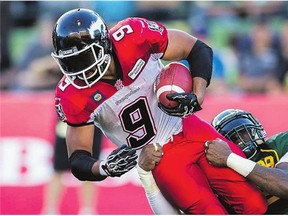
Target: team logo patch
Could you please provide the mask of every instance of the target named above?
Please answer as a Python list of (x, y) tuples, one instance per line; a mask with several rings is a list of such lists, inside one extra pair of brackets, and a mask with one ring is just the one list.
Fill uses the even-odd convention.
[(105, 98), (103, 94), (98, 90), (91, 96), (91, 98), (96, 104), (100, 104), (103, 99)]
[(122, 80), (118, 79), (115, 84), (116, 85), (114, 85), (117, 90), (119, 90), (123, 88), (124, 86), (122, 82)]
[(148, 27), (149, 29), (153, 31), (158, 31), (162, 36), (163, 28), (159, 26), (156, 22), (151, 21), (147, 21)]
[(67, 119), (62, 107), (61, 103), (60, 102), (61, 99), (59, 98), (55, 98), (55, 107), (58, 115), (61, 121), (66, 121)]

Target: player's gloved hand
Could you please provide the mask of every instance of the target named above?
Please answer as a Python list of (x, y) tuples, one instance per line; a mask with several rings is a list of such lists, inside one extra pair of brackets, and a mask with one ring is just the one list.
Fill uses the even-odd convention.
[(175, 101), (179, 103), (179, 104), (177, 107), (173, 108), (167, 108), (162, 105), (159, 102), (158, 104), (159, 108), (164, 112), (169, 115), (179, 117), (184, 118), (202, 109), (197, 99), (197, 97), (195, 94), (191, 93), (173, 93), (166, 95), (167, 99)]
[(127, 172), (136, 166), (137, 162), (138, 155), (136, 154), (136, 150), (131, 148), (131, 147), (124, 145), (122, 145), (122, 146), (112, 151), (109, 155), (104, 162), (102, 162), (100, 166), (107, 175), (113, 177), (119, 177)]

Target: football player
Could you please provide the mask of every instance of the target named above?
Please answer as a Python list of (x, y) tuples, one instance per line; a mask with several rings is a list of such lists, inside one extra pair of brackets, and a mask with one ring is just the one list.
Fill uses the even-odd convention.
[(238, 156), (232, 153), (226, 142), (222, 140), (218, 140), (208, 141), (206, 144), (206, 157), (210, 163), (218, 167), (223, 167), (228, 166), (257, 185), (265, 193), (269, 205), (267, 213), (274, 214), (288, 214), (288, 133), (287, 131), (279, 133), (266, 140), (266, 132), (260, 122), (250, 113), (246, 111), (237, 109), (229, 109), (222, 112), (215, 117), (212, 122), (213, 127), (229, 140), (237, 144), (245, 154), (247, 159)]
[[(57, 62), (64, 76), (57, 85), (56, 90), (55, 106), (60, 118), (68, 124), (67, 131), (67, 143), (72, 172), (79, 180), (98, 181), (103, 180), (108, 177), (119, 177), (133, 168), (137, 163), (137, 154), (146, 144), (159, 143), (163, 148), (164, 155), (153, 172), (156, 181), (160, 188), (175, 205), (185, 213), (204, 214), (227, 214), (226, 210), (214, 194), (213, 190), (217, 191), (238, 214), (260, 214), (265, 212), (267, 207), (266, 202), (261, 193), (255, 186), (247, 182), (245, 178), (228, 168), (219, 169), (212, 166), (207, 162), (204, 152), (204, 142), (209, 139), (225, 138), (214, 129), (210, 124), (191, 114), (201, 109), (206, 89), (210, 82), (212, 67), (212, 49), (200, 40), (180, 30), (169, 30), (162, 24), (142, 18), (128, 18), (121, 21), (109, 30), (100, 16), (94, 11), (80, 8), (69, 11), (62, 15), (58, 20), (52, 34), (54, 50), (52, 56)], [(170, 100), (179, 101), (179, 106), (173, 109), (168, 109), (158, 104), (152, 85), (163, 66), (161, 59), (168, 61), (176, 61), (184, 59), (188, 61), (193, 79), (193, 92), (169, 95)], [(94, 128), (93, 124), (100, 128), (105, 135), (118, 147), (104, 160), (95, 160), (91, 155), (93, 140)], [(227, 141), (235, 153), (244, 156), (240, 148)]]

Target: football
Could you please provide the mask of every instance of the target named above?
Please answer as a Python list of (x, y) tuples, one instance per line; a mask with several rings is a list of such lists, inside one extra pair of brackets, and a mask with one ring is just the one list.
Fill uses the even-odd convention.
[(184, 92), (188, 93), (192, 92), (192, 77), (190, 71), (184, 64), (176, 62), (172, 62), (172, 63), (167, 64), (161, 71), (157, 77), (155, 82), (154, 85), (154, 89), (158, 102), (163, 106), (167, 108), (174, 108), (178, 106), (178, 102), (170, 100), (166, 98), (166, 95), (172, 93), (184, 93)]

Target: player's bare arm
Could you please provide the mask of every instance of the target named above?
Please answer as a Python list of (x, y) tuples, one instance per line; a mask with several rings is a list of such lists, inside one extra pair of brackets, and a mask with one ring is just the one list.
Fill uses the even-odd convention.
[(269, 193), (270, 194), (272, 194), (281, 198), (288, 199), (288, 164), (287, 162), (285, 162), (278, 164), (276, 168), (271, 168), (256, 164), (254, 168), (251, 173), (246, 178), (256, 183), (259, 188)]
[[(260, 165), (254, 162), (236, 155), (231, 151), (227, 143), (222, 140), (219, 139), (215, 140), (205, 142), (206, 151), (205, 149), (207, 160), (213, 165), (219, 167), (223, 167), (228, 166), (245, 177), (253, 182), (262, 190), (281, 198), (288, 199), (288, 186), (287, 182), (288, 178), (288, 162), (282, 162), (278, 164), (275, 168), (271, 168)], [(288, 158), (288, 155), (283, 156)]]
[[(199, 41), (197, 43), (197, 38), (196, 38), (185, 32), (179, 30), (169, 29), (168, 32), (168, 37), (169, 39), (167, 48), (163, 59), (168, 61), (177, 60), (187, 59), (189, 63), (193, 78), (193, 91), (196, 95), (200, 105), (203, 103), (207, 85), (209, 84), (211, 72), (210, 69), (205, 70), (208, 64), (209, 66), (209, 62), (212, 62), (212, 52), (211, 48), (207, 46), (203, 43)], [(202, 58), (206, 65), (205, 67), (202, 67), (202, 62), (196, 57), (195, 53), (202, 55)], [(205, 80), (202, 75), (206, 76)], [(200, 71), (200, 67), (203, 71)]]
[(179, 30), (173, 29), (169, 29), (168, 32), (168, 39), (169, 39), (167, 48), (164, 56), (163, 59), (169, 61), (186, 59), (197, 40), (197, 38), (185, 32)]
[(68, 151), (68, 156), (70, 157), (72, 153), (76, 150), (84, 150), (89, 152), (92, 153), (92, 149), (94, 132), (94, 125), (90, 125), (78, 127), (67, 126), (67, 135), (66, 139)]
[[(92, 154), (92, 148), (93, 142), (92, 142), (94, 134), (94, 125), (90, 125), (78, 127), (73, 127), (68, 125), (67, 128), (66, 139), (68, 151), (68, 153), (69, 159), (74, 151), (86, 151)], [(100, 168), (100, 162), (102, 161), (98, 161), (93, 164), (93, 166), (91, 172), (96, 176), (101, 176), (100, 173), (99, 166)]]
[(168, 44), (167, 48), (163, 57), (164, 60), (172, 61), (187, 60), (192, 77), (193, 81), (193, 87), (191, 93), (173, 93), (166, 96), (169, 100), (178, 102), (179, 106), (172, 108), (168, 108), (163, 106), (159, 103), (159, 108), (167, 114), (173, 116), (184, 118), (202, 109), (201, 106), (204, 100), (206, 89), (210, 82), (212, 74), (212, 70), (213, 52), (211, 48), (206, 44), (194, 37), (182, 31), (172, 29), (174, 30), (168, 30)]

